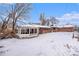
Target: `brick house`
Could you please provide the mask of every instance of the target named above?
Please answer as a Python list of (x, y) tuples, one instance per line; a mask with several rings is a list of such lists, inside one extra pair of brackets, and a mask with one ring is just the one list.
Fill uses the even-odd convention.
[(73, 32), (74, 31), (74, 27), (70, 25), (60, 26), (62, 27), (58, 26), (48, 26), (42, 25), (38, 25), (32, 24), (34, 25), (23, 25), (19, 27), (18, 26), (17, 34), (18, 36), (23, 37), (31, 37), (38, 36), (40, 34), (52, 32)]
[(21, 37), (31, 37), (38, 36), (40, 34), (51, 32), (50, 28), (51, 29), (49, 26), (37, 25), (21, 25), (23, 26), (19, 26), (16, 31), (18, 36)]

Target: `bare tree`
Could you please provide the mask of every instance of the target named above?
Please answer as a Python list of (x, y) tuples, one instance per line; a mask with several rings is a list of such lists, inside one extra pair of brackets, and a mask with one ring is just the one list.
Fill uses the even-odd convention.
[(50, 26), (50, 19), (47, 19), (46, 21), (46, 25), (49, 26)]
[(46, 23), (45, 17), (44, 13), (41, 13), (40, 16), (40, 23), (41, 25), (45, 25)]
[(58, 23), (60, 22), (54, 17), (51, 17), (47, 19), (45, 17), (44, 13), (41, 13), (40, 16), (40, 24), (42, 25), (53, 26)]
[[(31, 4), (29, 3), (15, 3), (17, 4), (12, 4), (8, 5), (11, 7), (9, 8), (8, 9), (6, 13), (2, 13), (5, 14), (7, 14), (4, 18), (0, 17), (1, 18), (3, 23), (2, 27), (8, 23), (9, 21), (13, 21), (13, 30), (16, 24), (17, 20), (21, 20), (25, 19), (25, 20), (29, 17), (29, 13), (31, 9)], [(0, 11), (0, 13), (1, 13), (1, 12)], [(0, 14), (0, 16), (1, 16), (1, 15)]]
[[(13, 22), (11, 23), (12, 27), (12, 31), (15, 31), (15, 26), (16, 26), (18, 21), (21, 20), (25, 20), (29, 17), (29, 13), (32, 8), (30, 3), (18, 3), (14, 4), (11, 4), (9, 5), (10, 9), (9, 7), (6, 13), (6, 16), (4, 18), (0, 17), (2, 20), (2, 27), (1, 25), (2, 30), (6, 29), (8, 26), (9, 22)], [(5, 8), (5, 10), (6, 10), (6, 9)], [(1, 32), (2, 32), (2, 31), (1, 30)]]
[(28, 4), (22, 3), (18, 3), (14, 5), (12, 5), (12, 9), (11, 14), (12, 14), (13, 26), (12, 28), (14, 31), (17, 20), (22, 20), (28, 18), (29, 11), (31, 10), (31, 4), (26, 3)]
[(50, 17), (51, 25), (51, 26), (55, 26), (54, 25), (59, 23), (59, 21), (54, 17)]

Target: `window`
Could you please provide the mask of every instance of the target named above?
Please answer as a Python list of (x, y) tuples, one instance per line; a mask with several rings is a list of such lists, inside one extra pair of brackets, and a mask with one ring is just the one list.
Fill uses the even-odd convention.
[(29, 34), (29, 29), (21, 29), (21, 34)]
[(15, 32), (18, 33), (18, 29), (15, 29)]
[(37, 29), (35, 29), (35, 33), (37, 33)]
[(26, 32), (24, 33), (29, 34), (29, 29), (26, 29)]
[[(29, 34), (29, 29), (21, 29), (21, 34)], [(30, 34), (37, 33), (37, 29), (30, 29)]]
[(21, 29), (21, 34), (25, 34), (25, 30), (23, 29)]
[(30, 29), (30, 34), (33, 34), (34, 30), (35, 29)]

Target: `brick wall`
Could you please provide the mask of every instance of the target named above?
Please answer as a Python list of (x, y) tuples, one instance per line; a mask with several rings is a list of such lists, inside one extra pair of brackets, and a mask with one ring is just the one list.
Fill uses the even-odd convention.
[(40, 28), (39, 30), (39, 34), (52, 32), (73, 32), (74, 30), (74, 28), (72, 27), (67, 27), (59, 28), (55, 27), (53, 28)]
[(40, 28), (39, 31), (40, 34), (45, 33), (51, 32), (51, 28)]
[(73, 32), (74, 30), (74, 28), (72, 27), (65, 27), (61, 28), (56, 28), (54, 29), (52, 28), (53, 33), (54, 32)]

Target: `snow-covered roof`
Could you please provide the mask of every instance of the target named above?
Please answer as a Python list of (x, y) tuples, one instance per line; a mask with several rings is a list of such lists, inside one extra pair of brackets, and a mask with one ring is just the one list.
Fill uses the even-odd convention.
[(51, 26), (41, 25), (31, 24), (27, 24), (25, 25), (20, 25), (20, 27), (34, 27), (43, 28), (47, 28), (56, 27), (60, 28), (67, 27), (75, 27), (72, 25), (61, 25)]
[(33, 25), (26, 24), (28, 25), (22, 25), (19, 27), (33, 27), (44, 28), (50, 28), (50, 26), (40, 25), (31, 24)]
[(50, 26), (52, 27), (56, 27), (60, 28), (67, 27), (74, 27), (74, 25), (58, 25), (54, 26)]
[(75, 27), (72, 25), (64, 25), (64, 27)]
[(52, 26), (50, 27), (55, 27), (62, 28), (63, 26), (58, 25), (56, 26)]

